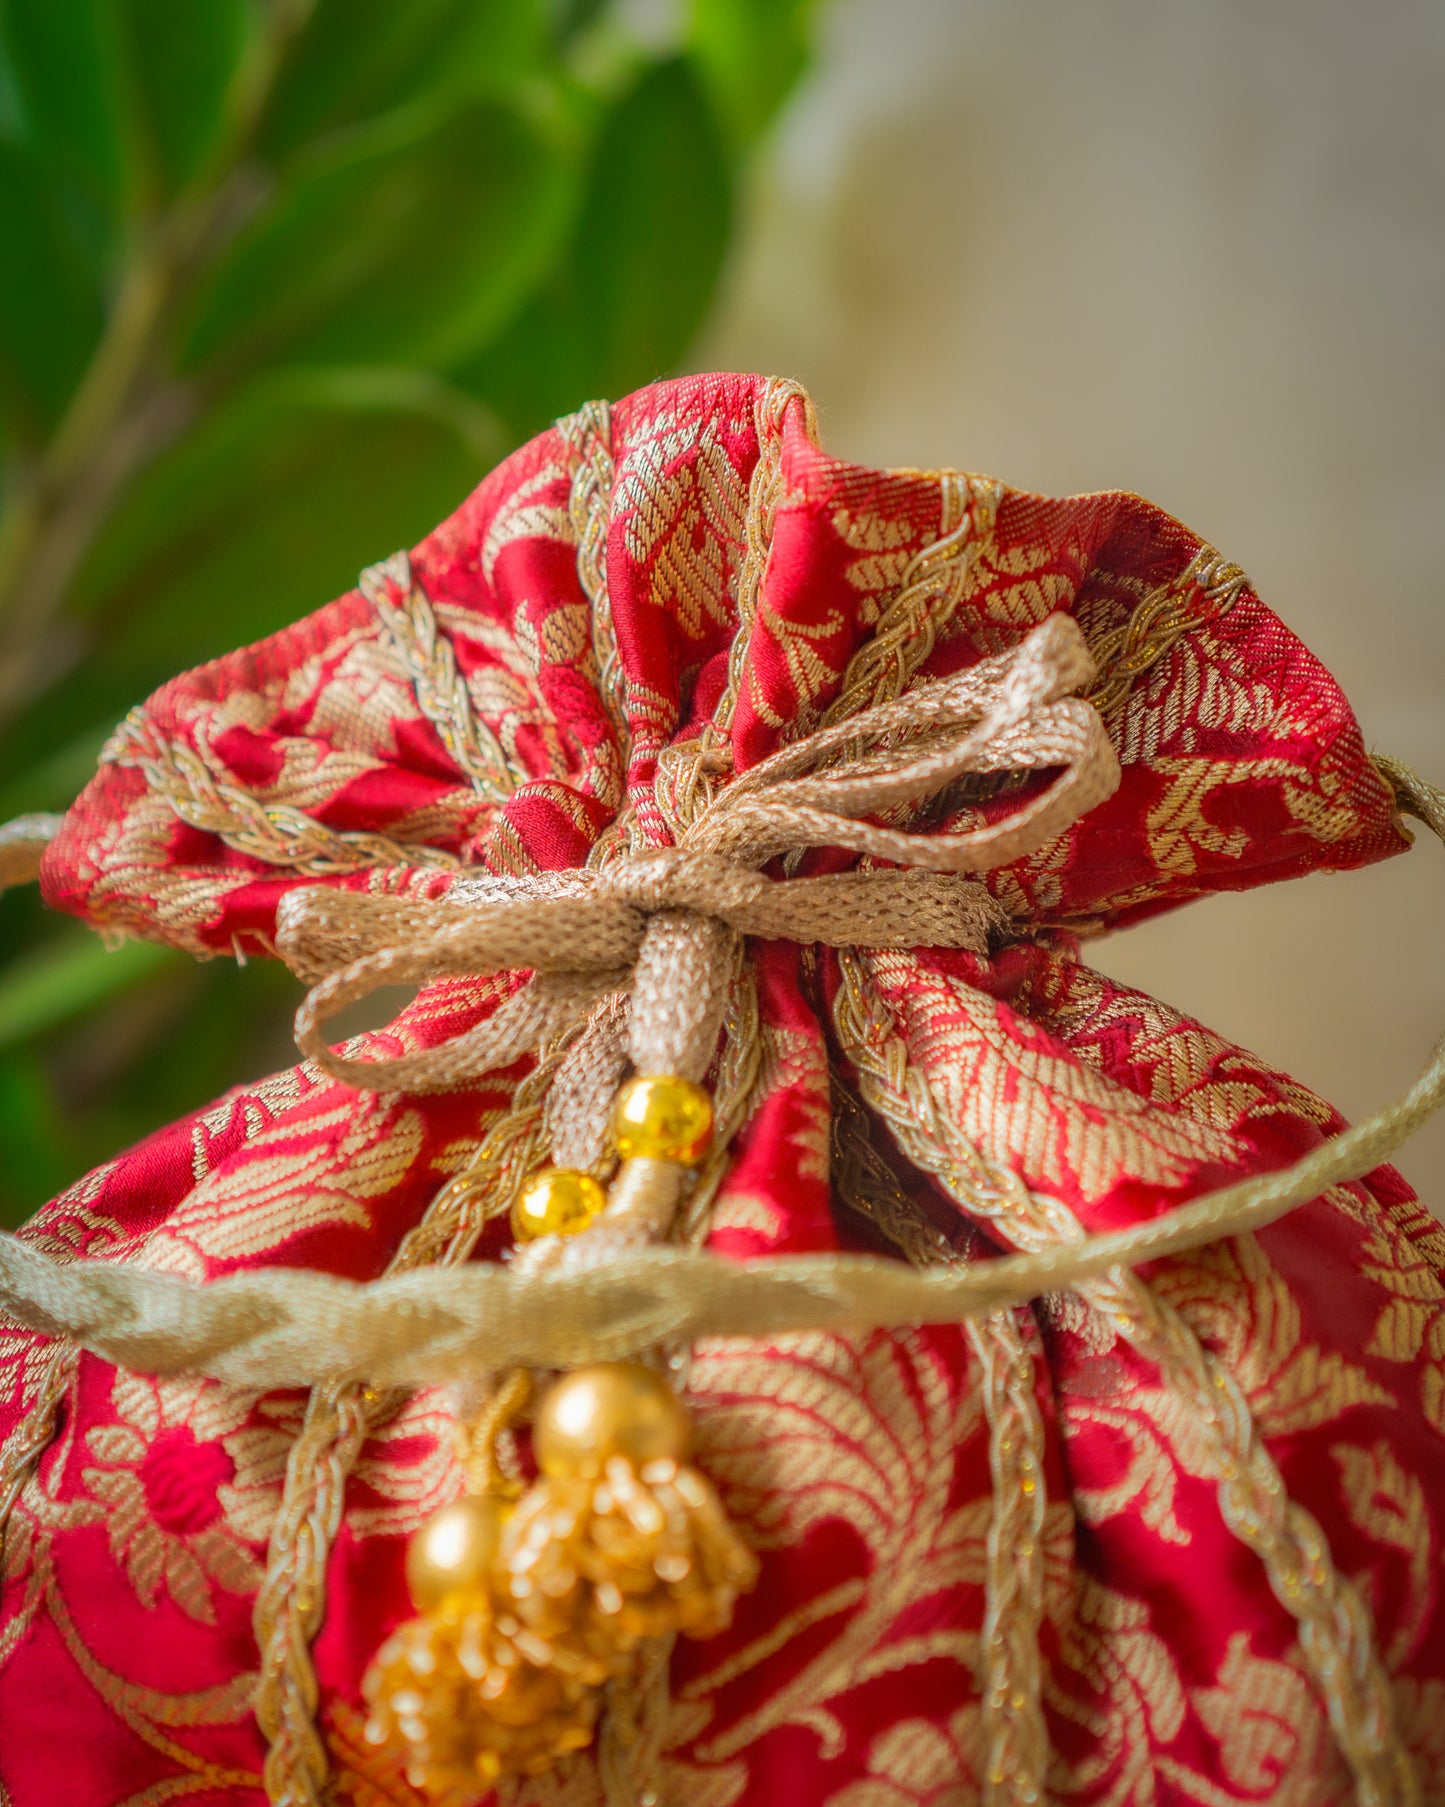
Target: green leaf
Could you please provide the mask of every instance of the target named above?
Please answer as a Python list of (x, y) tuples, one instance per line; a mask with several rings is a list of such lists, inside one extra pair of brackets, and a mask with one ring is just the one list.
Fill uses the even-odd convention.
[(93, 934), (76, 931), (56, 936), (0, 972), (0, 1051), (49, 1031), (183, 958), (171, 949), (149, 942), (129, 941), (110, 951)]
[(282, 627), (352, 586), (360, 567), (418, 539), (461, 502), (504, 448), (494, 421), (482, 408), (438, 379), (412, 370), (282, 371), (252, 385), (158, 462), (130, 493), (79, 583), (78, 608), (95, 612), (99, 657), (121, 709), (166, 675)]
[[(0, 784), (0, 822), (31, 812), (65, 811), (95, 774), (99, 755), (116, 722), (108, 717), (103, 726), (95, 726), (70, 739), (52, 733), (42, 744), (47, 749), (26, 769), (16, 769), (8, 760), (0, 764), (4, 777)], [(44, 712), (53, 725), (57, 714), (53, 700)]]
[(262, 130), (261, 151), (273, 159), (285, 159), (312, 138), (371, 119), (434, 92), (505, 95), (538, 70), (545, 41), (545, 12), (537, 0), (319, 0), (272, 98)]
[(466, 368), (459, 381), (495, 403), (516, 432), (529, 432), (591, 395), (617, 396), (674, 369), (687, 351), (714, 292), (732, 219), (731, 169), (710, 109), (689, 62), (679, 59), (652, 66), (611, 108), (595, 144), (585, 198), (569, 252), (557, 272), (492, 348)]
[(442, 113), (420, 108), (355, 134), (308, 162), (233, 249), (203, 300), (186, 336), (181, 362), (190, 371), (213, 365), (230, 374), (261, 361), (440, 364), (472, 354), (504, 323), (544, 267), (565, 224), (570, 175), (560, 149), (538, 123), (509, 108), (480, 102)]
[(555, 41), (562, 47), (572, 43), (597, 24), (604, 10), (605, 0), (552, 0), (552, 30)]
[(603, 393), (619, 393), (645, 375), (665, 374), (682, 358), (713, 295), (731, 225), (732, 193), (728, 161), (690, 64), (677, 59), (650, 70), (613, 113), (598, 143), (592, 185), (577, 235), (573, 279), (593, 322), (593, 341), (600, 355)]
[(16, 1226), (75, 1176), (64, 1126), (50, 1083), (37, 1062), (14, 1052), (0, 1061), (0, 1144), (4, 1150), (4, 1161), (0, 1165), (0, 1225)]
[(688, 47), (734, 144), (743, 149), (751, 145), (771, 121), (780, 105), (808, 63), (814, 0), (692, 0)]
[(0, 142), (0, 218), (11, 276), (0, 285), (0, 407), (12, 431), (33, 442), (56, 422), (86, 365), (103, 323), (101, 298), (90, 264), (72, 229), (63, 198), (38, 158), (17, 145)]
[(24, 140), (26, 129), (24, 109), (9, 48), (5, 41), (3, 8), (0, 8), (0, 140), (16, 142)]
[[(100, 751), (125, 711), (156, 686), (126, 668), (126, 661), (95, 657), (85, 629), (73, 621), (65, 623), (73, 664), (6, 723), (0, 743), (0, 820), (35, 811), (51, 811), (67, 809), (94, 773)], [(0, 919), (0, 952), (17, 945)], [(0, 898), (0, 918), (13, 897), (9, 893)]]
[(102, 0), (0, 0), (0, 49), (9, 68), (25, 141), (56, 175), (70, 185), (87, 206), (98, 229), (103, 233), (111, 217), (122, 212), (130, 191), (133, 162), (122, 73), (124, 65), (112, 8)]
[(227, 125), (228, 95), (244, 59), (256, 42), (260, 27), (254, 0), (119, 0), (119, 14), (129, 51), (129, 63), (152, 154), (154, 185), (162, 194), (176, 194), (202, 168)]

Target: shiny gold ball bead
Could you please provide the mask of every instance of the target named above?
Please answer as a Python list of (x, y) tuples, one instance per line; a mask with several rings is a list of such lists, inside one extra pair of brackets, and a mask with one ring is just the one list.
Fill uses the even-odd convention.
[(639, 1468), (656, 1459), (684, 1460), (691, 1443), (691, 1427), (687, 1413), (666, 1383), (640, 1363), (604, 1363), (576, 1370), (556, 1383), (543, 1399), (534, 1423), (534, 1448), (542, 1473), (555, 1478), (596, 1475), (611, 1457), (620, 1455)]
[(441, 1510), (413, 1536), (407, 1550), (405, 1570), (408, 1586), (417, 1608), (424, 1611), (436, 1607), (449, 1598), (472, 1597), (485, 1593), (497, 1554), (504, 1516), (496, 1500), (467, 1494)]
[(571, 1235), (585, 1229), (604, 1210), (607, 1200), (605, 1190), (595, 1178), (584, 1172), (559, 1168), (544, 1171), (533, 1178), (515, 1201), (511, 1214), (512, 1231), (518, 1240), (532, 1240), (549, 1235)]
[(649, 1158), (693, 1166), (701, 1160), (711, 1142), (713, 1127), (713, 1106), (706, 1091), (686, 1079), (665, 1076), (639, 1077), (627, 1082), (619, 1096), (614, 1127), (615, 1145), (624, 1159)]

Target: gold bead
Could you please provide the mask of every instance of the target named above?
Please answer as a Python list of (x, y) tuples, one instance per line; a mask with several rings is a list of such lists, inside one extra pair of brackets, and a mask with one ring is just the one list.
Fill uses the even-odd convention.
[(412, 1537), (406, 1555), (406, 1578), (414, 1602), (420, 1611), (436, 1607), (451, 1596), (477, 1596), (485, 1591), (496, 1558), (504, 1516), (496, 1500), (467, 1494), (441, 1510)]
[(607, 1201), (604, 1187), (588, 1173), (567, 1169), (547, 1169), (533, 1178), (515, 1201), (511, 1214), (512, 1229), (517, 1240), (530, 1240), (549, 1235), (572, 1235), (586, 1228), (605, 1207)]
[(534, 1422), (534, 1446), (540, 1469), (551, 1477), (596, 1474), (612, 1456), (622, 1455), (639, 1468), (656, 1459), (684, 1460), (691, 1441), (691, 1426), (686, 1411), (666, 1383), (640, 1363), (621, 1362), (595, 1365), (574, 1371), (556, 1383), (543, 1399)]
[(626, 1083), (619, 1096), (614, 1129), (616, 1145), (623, 1158), (651, 1158), (691, 1166), (700, 1162), (712, 1139), (713, 1107), (705, 1090), (681, 1077), (639, 1076)]

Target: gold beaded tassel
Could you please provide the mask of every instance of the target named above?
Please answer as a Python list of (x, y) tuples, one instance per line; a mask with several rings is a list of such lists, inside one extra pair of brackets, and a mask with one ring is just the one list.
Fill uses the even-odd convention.
[[(423, 1527), (408, 1552), (407, 1577), (419, 1615), (401, 1625), (379, 1652), (363, 1684), (370, 1711), (366, 1737), (405, 1754), (407, 1778), (441, 1807), (465, 1807), (504, 1773), (538, 1774), (592, 1741), (606, 1686), (632, 1686), (661, 1639), (714, 1635), (729, 1624), (737, 1596), (756, 1581), (758, 1561), (732, 1528), (710, 1483), (688, 1460), (692, 1436), (689, 1415), (664, 1379), (640, 1362), (585, 1367), (556, 1381), (542, 1400), (533, 1427), (539, 1478), (510, 1509), (501, 1501), (509, 1486), (495, 1456), (497, 1438), (526, 1405), (530, 1384), (521, 1371), (505, 1380), (475, 1424), (467, 1470), (470, 1492)], [(712, 1136), (712, 1104), (705, 1091), (684, 1078), (644, 1076), (629, 1081), (619, 1096), (613, 1135), (623, 1162), (677, 1177), (704, 1158)], [(608, 1210), (608, 1195), (592, 1174), (556, 1167), (538, 1174), (513, 1208), (513, 1228), (522, 1244), (583, 1233)]]
[(469, 1451), (468, 1471), (484, 1463), (495, 1490), (467, 1493), (432, 1518), (413, 1538), (407, 1553), (406, 1578), (418, 1615), (399, 1625), (371, 1663), (362, 1684), (369, 1711), (366, 1740), (403, 1755), (408, 1781), (441, 1807), (470, 1807), (502, 1774), (539, 1774), (568, 1752), (590, 1744), (598, 1711), (596, 1692), (584, 1679), (522, 1650), (502, 1624), (506, 1596), (498, 1557), (508, 1513), (494, 1451), (497, 1437), (530, 1392), (529, 1378), (517, 1373), (502, 1384)]
[(504, 1531), (500, 1552), (518, 1628), (570, 1653), (573, 1664), (592, 1664), (614, 1676), (629, 1671), (642, 1641), (675, 1633), (707, 1638), (727, 1627), (737, 1596), (756, 1580), (757, 1561), (733, 1530), (710, 1483), (688, 1460), (692, 1428), (687, 1413), (663, 1379), (639, 1363), (610, 1363), (582, 1369), (561, 1379), (542, 1401), (533, 1432), (541, 1476), (522, 1499)]
[(757, 1560), (736, 1535), (708, 1481), (687, 1460), (692, 1433), (688, 1414), (663, 1379), (639, 1363), (610, 1363), (577, 1370), (550, 1388), (536, 1416), (534, 1439), (541, 1475), (512, 1509), (490, 1494), (465, 1494), (418, 1531), (408, 1551), (406, 1573), (417, 1616), (401, 1624), (378, 1653), (362, 1685), (369, 1708), (366, 1739), (404, 1754), (408, 1781), (438, 1803), (461, 1807), (506, 1773), (537, 1774), (591, 1743), (605, 1684), (632, 1678), (645, 1640), (676, 1634), (711, 1636), (729, 1624), (737, 1595), (756, 1581)]

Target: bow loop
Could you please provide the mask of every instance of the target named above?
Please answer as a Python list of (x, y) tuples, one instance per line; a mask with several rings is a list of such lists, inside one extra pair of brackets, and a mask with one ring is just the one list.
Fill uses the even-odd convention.
[[(935, 871), (982, 873), (1035, 850), (1112, 792), (1119, 780), (1118, 760), (1096, 711), (1069, 693), (1091, 680), (1095, 667), (1074, 619), (1055, 615), (1039, 626), (1018, 647), (817, 732), (762, 761), (722, 790), (691, 831), (687, 842), (755, 866), (784, 851), (831, 845)], [(961, 834), (915, 834), (888, 828), (862, 819), (897, 805), (927, 799), (962, 777), (1004, 770), (1027, 771), (1063, 767), (1060, 779), (1003, 821)]]
[[(721, 1004), (709, 977), (737, 935), (831, 946), (951, 946), (983, 954), (1010, 927), (1005, 911), (976, 878), (1055, 837), (1116, 787), (1118, 763), (1096, 710), (1071, 694), (1092, 677), (1093, 664), (1075, 621), (1057, 615), (1036, 628), (1017, 648), (812, 733), (728, 782), (675, 846), (638, 853), (601, 868), (512, 878), (466, 873), (438, 897), (310, 890), (289, 895), (279, 910), (278, 950), (298, 974), (315, 983), (297, 1015), (297, 1045), (323, 1068), (353, 1084), (429, 1090), (464, 1084), (574, 1028), (609, 995), (630, 997), (629, 1046), (639, 1068), (667, 1053), (670, 1071), (706, 1070)], [(374, 1063), (332, 1053), (321, 1034), (327, 1020), (379, 987), (512, 972), (532, 974), (488, 1019), (435, 1049)], [(922, 801), (967, 775), (1054, 770), (1060, 775), (998, 820), (954, 834), (918, 833), (869, 820), (899, 804)], [(776, 854), (822, 846), (843, 848), (894, 864), (825, 876), (773, 879), (757, 870)]]

